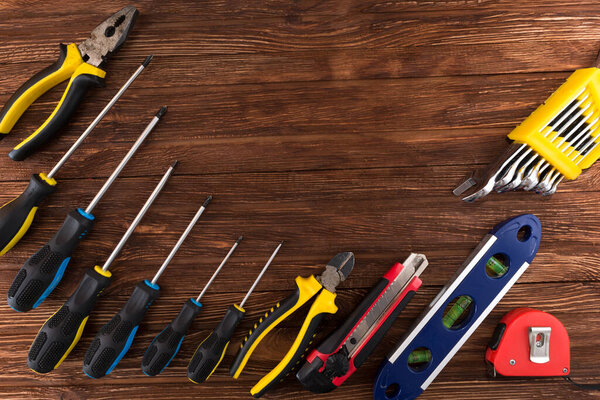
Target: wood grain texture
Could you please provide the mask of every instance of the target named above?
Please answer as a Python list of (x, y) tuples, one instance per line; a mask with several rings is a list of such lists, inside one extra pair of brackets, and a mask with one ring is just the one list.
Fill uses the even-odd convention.
[[(571, 337), (573, 378), (592, 383), (597, 376), (600, 281), (600, 168), (593, 166), (574, 181), (564, 183), (550, 199), (529, 193), (494, 194), (476, 204), (464, 204), (450, 193), (467, 173), (486, 164), (506, 147), (506, 134), (551, 94), (574, 69), (590, 66), (600, 47), (600, 6), (596, 1), (562, 0), (471, 0), (445, 1), (319, 0), (209, 1), (137, 1), (140, 17), (129, 40), (107, 66), (107, 88), (93, 89), (62, 134), (25, 162), (16, 163), (0, 156), (0, 205), (22, 192), (32, 173), (46, 172), (98, 113), (148, 53), (156, 57), (58, 174), (58, 190), (43, 204), (29, 233), (13, 250), (0, 259), (0, 293), (6, 293), (19, 266), (51, 237), (69, 210), (88, 203), (158, 108), (168, 104), (168, 113), (95, 210), (98, 222), (76, 253), (62, 282), (43, 305), (26, 314), (16, 314), (4, 303), (0, 309), (0, 398), (111, 399), (115, 398), (216, 399), (249, 397), (249, 388), (276, 364), (295, 337), (302, 318), (291, 319), (265, 339), (237, 382), (226, 373), (238, 343), (261, 313), (292, 290), (294, 276), (317, 273), (337, 251), (354, 251), (358, 263), (339, 291), (339, 312), (323, 324), (320, 339), (338, 325), (389, 267), (415, 250), (427, 254), (431, 264), (422, 276), (424, 285), (364, 366), (338, 390), (323, 396), (310, 395), (291, 377), (265, 399), (369, 399), (379, 363), (490, 228), (512, 215), (534, 212), (543, 223), (543, 241), (532, 265), (421, 398), (426, 399), (599, 399), (598, 393), (580, 391), (559, 379), (489, 379), (483, 360), (486, 343), (503, 314), (516, 307), (529, 306), (553, 313), (564, 323)], [(109, 1), (0, 1), (0, 103), (4, 103), (23, 81), (58, 57), (58, 43), (84, 40), (92, 28), (120, 6)], [(86, 269), (104, 261), (166, 168), (176, 158), (182, 163), (113, 265), (114, 282), (102, 296), (79, 345), (59, 369), (44, 376), (31, 373), (26, 364), (28, 348), (40, 326), (74, 290)], [(137, 281), (152, 276), (201, 202), (210, 193), (215, 198), (160, 281), (162, 296), (150, 309), (131, 350), (110, 376), (94, 382), (81, 373), (82, 356), (97, 330), (121, 307)], [(287, 241), (245, 307), (248, 311), (221, 366), (205, 385), (188, 383), (185, 368), (196, 346), (217, 324), (229, 303), (239, 301), (279, 240)], [(204, 306), (173, 364), (155, 379), (144, 376), (140, 369), (141, 357), (152, 338), (172, 319), (187, 298), (197, 295), (236, 237), (243, 232), (245, 240), (204, 297)], [(60, 96), (63, 85), (40, 98), (0, 144), (5, 153), (42, 123)]]

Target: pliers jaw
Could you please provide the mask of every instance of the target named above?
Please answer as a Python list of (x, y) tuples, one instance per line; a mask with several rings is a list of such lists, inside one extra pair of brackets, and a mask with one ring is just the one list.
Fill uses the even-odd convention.
[(94, 66), (99, 67), (116, 51), (122, 46), (134, 24), (139, 13), (135, 7), (130, 5), (123, 8), (104, 21), (91, 32), (90, 38), (79, 44), (78, 48), (84, 61)]
[(327, 290), (335, 294), (336, 287), (347, 278), (354, 266), (354, 256), (352, 252), (342, 252), (333, 257), (326, 266), (325, 269), (321, 275), (315, 277), (320, 284)]

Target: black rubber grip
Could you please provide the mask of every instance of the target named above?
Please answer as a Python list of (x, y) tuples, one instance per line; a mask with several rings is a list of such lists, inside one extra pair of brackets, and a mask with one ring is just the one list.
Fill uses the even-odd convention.
[(166, 368), (177, 353), (184, 338), (190, 326), (201, 309), (201, 305), (192, 299), (188, 299), (177, 316), (173, 320), (169, 325), (155, 337), (147, 349), (142, 359), (141, 368), (144, 373), (149, 376), (154, 376), (159, 374)]
[(272, 380), (259, 391), (253, 394), (253, 398), (259, 398), (268, 391), (279, 383), (293, 371), (298, 366), (300, 361), (305, 354), (313, 340), (321, 321), (326, 314), (327, 313), (319, 313), (311, 320), (305, 333), (299, 345), (296, 349), (291, 359)]
[(8, 292), (7, 298), (9, 306), (17, 311), (25, 312), (37, 307), (52, 291), (60, 281), (69, 262), (72, 254), (82, 238), (93, 227), (93, 216), (78, 210), (74, 210), (69, 213), (63, 224), (50, 241), (31, 257), (23, 266), (17, 274)]
[(89, 88), (93, 86), (100, 87), (104, 86), (104, 78), (89, 74), (81, 74), (73, 78), (64, 99), (61, 103), (49, 122), (33, 137), (21, 145), (15, 148), (9, 153), (9, 157), (16, 161), (22, 161), (31, 154), (52, 137), (66, 124), (83, 99), (85, 94)]
[(26, 220), (33, 208), (38, 206), (40, 202), (56, 189), (54, 186), (41, 179), (39, 175), (33, 175), (28, 186), (20, 196), (0, 208), (0, 253), (7, 251), (12, 246), (7, 247), (23, 227), (27, 231), (28, 226), (24, 227)]
[(30, 348), (28, 358), (28, 366), (33, 370), (39, 373), (47, 373), (56, 368), (78, 342), (88, 317), (93, 309), (100, 294), (110, 283), (111, 279), (99, 273), (94, 269), (89, 269), (75, 291), (58, 311), (46, 321), (38, 333)]
[(223, 319), (217, 327), (198, 347), (188, 365), (188, 378), (195, 383), (201, 383), (208, 379), (219, 364), (224, 354), (232, 336), (235, 330), (245, 314), (242, 310), (233, 305), (228, 308)]
[[(16, 100), (22, 96), (25, 91), (26, 91), (35, 84), (46, 77), (59, 70), (62, 65), (63, 64), (67, 54), (67, 46), (64, 44), (59, 44), (59, 50), (60, 52), (58, 60), (54, 63), (45, 68), (33, 76), (22, 85), (8, 100), (0, 112), (0, 121), (1, 123), (8, 111), (14, 104)], [(12, 125), (6, 132), (0, 132), (0, 133), (7, 134), (12, 129)], [(1, 139), (4, 135), (0, 135)]]
[(145, 281), (139, 283), (126, 303), (112, 319), (101, 328), (85, 354), (83, 365), (83, 372), (91, 378), (100, 378), (110, 373), (126, 353), (148, 308), (159, 295), (159, 289), (157, 285), (151, 286), (151, 282)]
[(288, 311), (295, 306), (299, 299), (300, 292), (297, 286), (295, 291), (279, 303), (273, 308), (266, 312), (265, 316), (260, 318), (253, 329), (251, 329), (242, 342), (239, 350), (230, 369), (230, 375), (234, 376), (241, 365), (243, 360), (247, 357), (247, 354), (253, 346), (254, 342), (262, 335), (263, 331), (272, 325), (275, 326), (282, 321), (281, 317)]

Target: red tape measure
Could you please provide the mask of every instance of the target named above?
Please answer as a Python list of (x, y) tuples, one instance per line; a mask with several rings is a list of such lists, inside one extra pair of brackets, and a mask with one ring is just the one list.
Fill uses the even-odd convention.
[(545, 312), (529, 308), (517, 308), (506, 314), (499, 322), (486, 350), (486, 360), (493, 376), (499, 375), (506, 376), (567, 376), (570, 372), (570, 344), (567, 332), (562, 323), (555, 317)]

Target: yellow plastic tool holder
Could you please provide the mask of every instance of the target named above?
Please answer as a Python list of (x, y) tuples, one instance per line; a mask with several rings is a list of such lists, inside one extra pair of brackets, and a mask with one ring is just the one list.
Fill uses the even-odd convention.
[[(556, 132), (547, 132), (554, 129), (549, 124), (561, 111), (576, 99), (581, 100), (587, 95), (587, 99), (579, 106), (582, 107), (591, 102), (591, 106), (582, 115), (589, 123), (592, 115), (599, 116), (600, 106), (600, 69), (595, 68), (578, 69), (541, 105), (526, 119), (507, 136), (515, 142), (527, 144), (568, 179), (574, 179), (585, 169), (592, 165), (600, 157), (600, 145), (590, 151), (594, 145), (587, 147), (588, 152), (583, 158), (575, 151), (568, 155), (572, 148), (567, 141), (559, 145), (562, 138), (558, 137)], [(587, 133), (597, 138), (600, 131), (596, 130), (599, 124), (594, 124)]]

